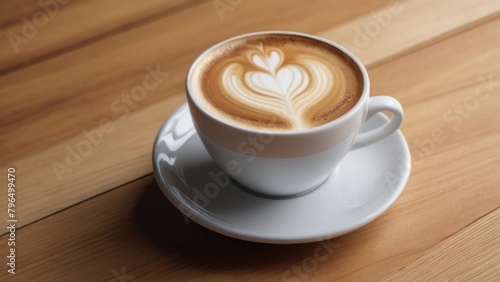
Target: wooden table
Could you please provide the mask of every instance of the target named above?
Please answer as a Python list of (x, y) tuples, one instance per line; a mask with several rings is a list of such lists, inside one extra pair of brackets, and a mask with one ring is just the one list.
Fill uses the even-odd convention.
[[(0, 280), (33, 281), (70, 281), (91, 280), (114, 281), (280, 281), (376, 281), (380, 280), (399, 281), (500, 281), (500, 0), (414, 0), (389, 2), (385, 0), (278, 1), (220, 0), (213, 1), (107, 0), (72, 1), (65, 0), (27, 1), (5, 0), (0, 3), (0, 190), (2, 228), (0, 240), (2, 263)], [(151, 154), (154, 138), (163, 121), (185, 101), (184, 80), (188, 66), (204, 49), (223, 39), (246, 32), (271, 29), (294, 30), (319, 35), (346, 45), (366, 64), (371, 78), (373, 95), (388, 94), (400, 100), (405, 110), (405, 120), (402, 129), (413, 155), (411, 176), (403, 194), (387, 212), (370, 224), (349, 234), (323, 242), (297, 245), (269, 245), (246, 242), (219, 235), (183, 218), (180, 213), (161, 193), (152, 174)], [(131, 93), (150, 72), (157, 72), (157, 86), (132, 100)], [(15, 218), (7, 215), (8, 182), (15, 177)], [(314, 260), (317, 246), (329, 248), (328, 259)], [(8, 262), (11, 248), (15, 248), (15, 275), (10, 274)], [(8, 176), (9, 167), (15, 169), (14, 176)]]

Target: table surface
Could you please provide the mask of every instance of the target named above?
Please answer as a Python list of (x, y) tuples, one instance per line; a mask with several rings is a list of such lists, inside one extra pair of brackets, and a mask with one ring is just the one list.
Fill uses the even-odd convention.
[[(1, 218), (5, 227), (15, 223), (15, 233), (2, 227), (0, 243), (3, 260), (0, 280), (7, 278), (22, 281), (63, 281), (96, 280), (108, 281), (189, 280), (220, 281), (343, 281), (414, 280), (500, 281), (500, 0), (427, 0), (389, 1), (385, 0), (277, 1), (219, 0), (206, 1), (156, 0), (22, 1), (7, 0), (0, 3), (0, 148)], [(189, 65), (204, 49), (228, 37), (252, 31), (275, 29), (312, 33), (343, 44), (354, 52), (367, 67), (371, 80), (372, 95), (387, 94), (397, 98), (405, 109), (405, 119), (402, 128), (412, 154), (411, 176), (402, 195), (381, 217), (354, 232), (322, 242), (293, 245), (272, 245), (247, 242), (220, 235), (183, 218), (180, 213), (161, 193), (152, 174), (151, 153), (155, 135), (168, 115), (186, 101), (183, 82)], [(151, 69), (161, 72), (156, 85), (139, 99), (130, 100), (132, 88), (141, 85)], [(15, 221), (7, 222), (8, 168), (15, 169)], [(5, 262), (11, 248), (15, 248), (16, 275), (10, 274)], [(331, 248), (327, 259), (317, 259), (314, 252), (320, 246)]]

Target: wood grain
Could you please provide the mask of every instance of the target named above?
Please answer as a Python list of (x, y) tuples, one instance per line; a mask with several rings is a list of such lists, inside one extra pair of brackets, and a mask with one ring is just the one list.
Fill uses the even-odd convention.
[[(459, 0), (452, 3), (445, 1), (439, 1), (426, 0), (422, 1), (391, 1), (387, 5), (342, 24), (320, 33), (319, 35), (336, 41), (348, 48), (366, 65), (375, 66), (398, 56), (409, 53), (430, 44), (459, 33), (467, 29), (496, 18), (500, 17), (500, 2), (487, 0), (475, 1)], [(392, 50), (389, 55), (386, 50)], [(409, 25), (412, 29), (408, 30)]]
[[(233, 240), (216, 234), (195, 225), (184, 226), (184, 219), (159, 193), (151, 176), (115, 190), (21, 229), (32, 236), (24, 242), (26, 265), (34, 266), (18, 277), (28, 277), (52, 264), (51, 272), (44, 275), (69, 279), (88, 275), (97, 279), (112, 279), (111, 271), (125, 268), (129, 274), (148, 281), (168, 277), (174, 279), (196, 279), (209, 272), (208, 281), (240, 279), (249, 281), (256, 278), (274, 280), (282, 278), (284, 272), (311, 256), (318, 244), (308, 244), (301, 246), (270, 247)], [(355, 281), (360, 279), (377, 281), (418, 260), (436, 245), (482, 216), (497, 208), (500, 197), (496, 184), (498, 177), (496, 173), (500, 167), (500, 156), (491, 156), (486, 160), (470, 163), (469, 160), (480, 160), (488, 146), (500, 147), (500, 136), (495, 126), (480, 127), (476, 125), (486, 123), (500, 103), (497, 89), (487, 102), (481, 105), (482, 111), (464, 121), (462, 135), (454, 134), (452, 128), (447, 128), (448, 140), (440, 145), (421, 162), (415, 164), (407, 189), (393, 207), (383, 216), (371, 224), (355, 232), (332, 240), (338, 246), (330, 259), (318, 266), (317, 270), (307, 275), (309, 279), (329, 279)], [(441, 82), (452, 89), (444, 95), (440, 94), (442, 85), (436, 84), (428, 89), (418, 101), (407, 104), (415, 95), (398, 89), (396, 97), (409, 107), (410, 113), (426, 110), (428, 116), (433, 118), (424, 119), (417, 115), (407, 114), (405, 134), (415, 130), (411, 124), (419, 122), (425, 134), (408, 138), (414, 155), (419, 148), (413, 143), (428, 137), (429, 131), (438, 126), (445, 127), (446, 122), (440, 121), (442, 112), (449, 107), (450, 96), (459, 99), (474, 91), (479, 84), (474, 80), (477, 70), (471, 69), (469, 74), (462, 77), (470, 83), (457, 88), (454, 80)], [(414, 72), (414, 76), (437, 76), (441, 68), (431, 68), (437, 58), (421, 54), (433, 54), (439, 56), (446, 51), (461, 50), (470, 38), (483, 41), (491, 35), (500, 24), (496, 21), (371, 70), (372, 81), (378, 81), (390, 70), (402, 72), (403, 68), (418, 63), (427, 72)], [(448, 56), (442, 63), (452, 68), (462, 69), (460, 64), (490, 66), (495, 75), (499, 71), (494, 63), (498, 52), (494, 41), (480, 53), (470, 52), (466, 61)], [(137, 223), (131, 219), (131, 209), (137, 205), (143, 205), (155, 211), (138, 217), (151, 223), (153, 230), (143, 229), (149, 235), (137, 234)], [(78, 175), (67, 188), (69, 194), (78, 193), (70, 187), (84, 185), (77, 180), (84, 178), (89, 187), (95, 185), (88, 176)], [(54, 237), (46, 236), (37, 241), (34, 236), (61, 229), (71, 231)], [(60, 270), (65, 264), (86, 266), (71, 273)], [(277, 253), (284, 254), (279, 260), (265, 261), (255, 266), (264, 257), (276, 257)], [(159, 106), (156, 111), (151, 106), (148, 117), (142, 116), (136, 120), (148, 119), (163, 107)], [(113, 160), (119, 156), (106, 155), (104, 150), (96, 154)], [(245, 257), (227, 266), (228, 258)], [(41, 256), (49, 258), (41, 265), (35, 264)], [(241, 266), (253, 263), (255, 267), (241, 271)], [(51, 253), (47, 253), (47, 246), (60, 245)], [(125, 173), (129, 178), (138, 167), (133, 167)], [(146, 199), (141, 198), (140, 193), (153, 193)], [(73, 254), (78, 250), (88, 250), (80, 255)], [(75, 218), (89, 218), (85, 221), (75, 221)], [(177, 257), (188, 250), (187, 257)], [(60, 251), (67, 259), (60, 261)], [(81, 230), (88, 230), (80, 239)], [(142, 248), (129, 248), (133, 244)], [(125, 169), (133, 163), (125, 163)], [(32, 202), (36, 199), (28, 199), (24, 202)], [(166, 208), (168, 212), (156, 212)], [(66, 194), (58, 198), (68, 198)], [(113, 180), (120, 176), (112, 175)]]
[[(41, 120), (29, 127), (44, 128), (43, 131), (28, 128), (18, 129), (19, 134), (25, 135), (28, 129), (31, 137), (12, 145), (17, 148), (6, 148), (4, 156), (23, 145), (32, 146), (32, 138), (45, 139), (41, 135), (52, 134), (46, 141), (62, 140), (49, 147), (8, 163), (25, 169), (30, 172), (21, 180), (23, 185), (31, 189), (18, 196), (26, 203), (19, 212), (24, 220), (19, 224), (24, 225), (106, 190), (141, 176), (151, 171), (150, 156), (152, 142), (157, 130), (168, 114), (184, 100), (184, 93), (175, 91), (170, 82), (175, 74), (171, 73), (158, 87), (150, 92), (145, 100), (136, 104), (136, 108), (129, 108), (131, 114), (118, 116), (115, 112), (108, 110), (113, 101), (107, 101), (107, 107), (100, 109), (93, 100), (75, 98), (63, 103), (64, 107), (59, 107), (65, 116), (52, 115), (56, 120), (50, 118)], [(102, 143), (92, 149), (92, 153), (84, 158), (80, 165), (68, 166), (67, 158), (71, 149), (75, 150), (79, 143), (87, 140), (83, 132), (96, 131), (96, 126), (104, 119), (112, 119), (115, 125), (113, 132), (105, 135)], [(86, 122), (80, 112), (94, 104), (93, 114), (97, 114), (92, 119), (99, 118), (90, 129), (82, 128), (79, 133), (65, 138), (66, 132), (75, 132), (79, 125), (69, 130), (68, 126), (77, 118), (81, 124)], [(411, 77), (393, 81), (401, 89), (388, 92), (397, 97), (404, 97), (402, 92), (408, 92), (408, 88), (404, 81), (408, 81)], [(406, 70), (405, 63), (397, 70), (393, 67), (381, 72), (382, 78), (377, 80), (372, 77), (375, 93), (380, 92), (376, 82), (387, 80), (385, 73)], [(486, 31), (474, 33), (479, 41), (484, 37), (489, 38), (498, 24), (490, 24), (481, 29)], [(493, 39), (482, 47), (494, 56), (498, 40)], [(492, 59), (480, 55), (470, 64), (480, 66)], [(58, 177), (54, 169), (55, 162), (64, 165), (69, 169), (59, 167), (61, 177)], [(46, 102), (46, 98), (40, 97), (39, 102), (31, 100), (34, 107)], [(143, 70), (138, 73), (138, 86), (147, 72)], [(423, 70), (432, 67), (435, 58), (431, 59)], [(131, 80), (116, 80), (121, 84), (129, 84)], [(411, 103), (416, 94), (411, 96), (407, 102), (403, 100), (403, 104)], [(59, 126), (46, 128), (42, 125), (52, 123)], [(35, 202), (42, 194), (45, 202)], [(418, 58), (410, 62), (412, 64), (419, 63), (422, 59)], [(415, 108), (414, 116), (419, 116), (419, 108)], [(13, 132), (9, 138), (20, 137)], [(20, 113), (21, 118), (31, 118), (24, 114)], [(160, 94), (162, 90), (169, 91), (164, 95)], [(386, 55), (391, 56), (391, 50), (387, 50)], [(183, 81), (178, 75), (174, 80)], [(493, 69), (497, 67), (493, 64), (488, 65)], [(414, 84), (420, 88), (425, 84)], [(132, 159), (128, 152), (134, 152)], [(468, 49), (468, 57), (473, 49)], [(475, 73), (469, 81), (476, 78)], [(448, 61), (443, 66), (454, 62)], [(433, 89), (426, 89), (430, 94)], [(82, 68), (81, 72), (89, 72)], [(61, 197), (66, 200), (60, 202)], [(422, 79), (418, 76), (415, 80)], [(394, 49), (397, 53), (400, 49)], [(465, 73), (470, 77), (471, 73)], [(113, 96), (109, 98), (119, 99)]]
[[(147, 98), (138, 103), (131, 110), (137, 111), (183, 91), (185, 75), (189, 65), (202, 51), (218, 41), (234, 35), (257, 30), (274, 29), (289, 29), (314, 33), (353, 17), (357, 16), (381, 5), (385, 0), (372, 1), (368, 4), (360, 5), (364, 1), (360, 0), (346, 2), (339, 0), (325, 2), (320, 0), (311, 1), (309, 5), (302, 5), (300, 0), (273, 2), (273, 9), (269, 9), (267, 0), (244, 2), (233, 10), (225, 13), (223, 22), (219, 17), (212, 2), (180, 11), (172, 15), (157, 19), (141, 26), (84, 46), (73, 52), (64, 53), (54, 58), (0, 77), (0, 93), (2, 109), (0, 113), (0, 144), (7, 144), (0, 149), (1, 162), (10, 161), (23, 154), (41, 149), (76, 134), (85, 129), (94, 128), (102, 118), (117, 118), (122, 116), (122, 112), (110, 108), (113, 101), (125, 99), (121, 95), (130, 95), (131, 90), (142, 83), (148, 66), (171, 74), (158, 87), (149, 91)], [(324, 21), (309, 21), (302, 15), (313, 12)], [(330, 17), (330, 10), (341, 9), (346, 12), (336, 17)], [(274, 9), (282, 11), (276, 17)], [(323, 10), (317, 11), (316, 6), (322, 6)], [(10, 138), (17, 142), (6, 142)], [(200, 34), (210, 34), (210, 36), (200, 36)]]
[(416, 261), (395, 274), (383, 281), (399, 281), (403, 280), (422, 281), (438, 280), (443, 281), (497, 281), (500, 277), (500, 235), (500, 208), (486, 215), (452, 236), (448, 238), (434, 247), (427, 253)]
[[(23, 228), (17, 233), (20, 238), (18, 248), (19, 264), (24, 265), (15, 276), (16, 280), (36, 279), (74, 280), (80, 278), (106, 280), (114, 278), (114, 273), (125, 273), (142, 281), (167, 280), (196, 280), (203, 277), (206, 281), (232, 280), (253, 281), (275, 281), (287, 277), (286, 273), (301, 266), (303, 261), (313, 256), (316, 248), (324, 246), (331, 248), (328, 260), (320, 262), (315, 271), (302, 273), (306, 278), (314, 281), (326, 277), (337, 280), (355, 281), (356, 277), (365, 276), (364, 281), (379, 281), (376, 276), (366, 276), (366, 269), (374, 267), (388, 271), (396, 271), (411, 261), (415, 261), (396, 275), (396, 279), (405, 278), (406, 274), (419, 269), (427, 273), (429, 269), (417, 267), (422, 263), (429, 264), (435, 254), (455, 253), (465, 248), (472, 253), (471, 258), (489, 247), (499, 247), (495, 229), (487, 228), (494, 225), (498, 230), (498, 209), (492, 219), (491, 213), (456, 234), (452, 233), (430, 250), (420, 247), (422, 237), (435, 236), (426, 229), (437, 226), (422, 227), (406, 215), (416, 212), (425, 199), (418, 200), (410, 207), (400, 201), (386, 214), (369, 225), (347, 235), (321, 243), (282, 246), (251, 243), (233, 239), (210, 231), (184, 218), (161, 193), (151, 174), (143, 178), (94, 198)], [(470, 230), (475, 230), (473, 235), (483, 238), (478, 242), (464, 239), (469, 237)], [(493, 266), (498, 253), (493, 253), (485, 263)], [(445, 278), (449, 278), (466, 269), (461, 268)], [(0, 238), (0, 244), (5, 244), (6, 235)], [(378, 260), (373, 266), (371, 260), (374, 255)], [(438, 225), (442, 221), (436, 220), (430, 225)], [(403, 244), (408, 248), (394, 248)], [(0, 278), (8, 277), (2, 271)], [(51, 236), (39, 236), (39, 234), (51, 234)], [(474, 229), (478, 223), (482, 228)], [(430, 278), (437, 277), (428, 272)]]
[[(231, 279), (243, 279), (247, 281), (258, 279), (280, 279), (283, 271), (290, 267), (297, 257), (307, 255), (316, 248), (315, 244), (292, 246), (277, 246), (251, 243), (233, 239), (212, 232), (192, 222), (186, 222), (175, 207), (171, 205), (158, 188), (153, 177), (150, 175), (143, 178), (35, 223), (18, 231), (19, 238), (23, 238), (18, 246), (19, 265), (24, 265), (15, 276), (13, 281), (24, 281), (35, 278), (40, 281), (49, 280), (61, 281), (80, 280), (83, 276), (87, 280), (109, 280), (114, 278), (113, 269), (121, 274), (123, 268), (130, 275), (141, 281), (159, 280), (174, 281)], [(265, 269), (274, 273), (255, 277), (255, 271)], [(0, 280), (8, 277), (4, 270), (0, 274)], [(0, 244), (5, 244), (5, 236), (0, 239)], [(52, 234), (55, 236), (39, 236), (39, 234)], [(51, 230), (59, 230), (57, 237)], [(240, 268), (244, 273), (238, 273)]]
[[(25, 203), (16, 210), (19, 219), (18, 226), (20, 227), (127, 182), (152, 172), (151, 161), (151, 155), (154, 138), (162, 123), (166, 118), (165, 113), (172, 112), (185, 101), (184, 96), (176, 95), (169, 99), (158, 103), (145, 110), (134, 113), (129, 118), (114, 120), (110, 132), (100, 131), (102, 135), (102, 140), (97, 146), (91, 145), (89, 153), (80, 154), (71, 152), (77, 152), (78, 144), (90, 143), (89, 139), (83, 134), (69, 138), (47, 149), (35, 153), (10, 164), (17, 169), (18, 185), (26, 188), (19, 191), (16, 200)], [(6, 210), (2, 210), (1, 214), (5, 216)], [(2, 230), (1, 234), (7, 232)]]
[[(0, 172), (8, 166), (16, 166), (18, 215), (17, 244), (18, 274), (11, 277), (2, 266), (0, 280), (31, 281), (123, 280), (122, 273), (137, 281), (277, 281), (413, 281), (417, 280), (495, 281), (500, 279), (500, 244), (497, 233), (500, 229), (500, 155), (496, 154), (500, 145), (500, 72), (499, 1), (401, 1), (403, 9), (398, 13), (391, 12), (389, 1), (309, 1), (240, 1), (220, 18), (212, 2), (146, 1), (120, 7), (115, 0), (104, 3), (98, 1), (70, 2), (29, 45), (29, 51), (16, 58), (9, 48), (7, 54), (1, 41), (0, 67), (4, 72), (0, 79)], [(183, 218), (178, 211), (160, 192), (151, 173), (151, 153), (154, 137), (165, 118), (184, 101), (183, 79), (190, 62), (206, 47), (229, 36), (262, 29), (289, 29), (313, 33), (350, 45), (369, 68), (372, 95), (388, 94), (397, 98), (406, 110), (402, 129), (412, 153), (412, 173), (404, 193), (385, 214), (370, 224), (349, 234), (320, 243), (282, 246), (249, 243), (219, 235)], [(0, 6), (13, 12), (0, 14), (0, 33), (19, 26), (19, 17), (36, 13), (38, 3), (3, 1)], [(156, 76), (158, 84), (142, 101), (127, 105), (123, 99), (158, 67), (163, 74)], [(316, 249), (326, 246), (330, 251), (328, 259), (317, 264), (313, 271), (304, 271), (303, 263), (313, 257)], [(375, 22), (384, 28), (369, 38), (369, 45), (356, 45), (356, 32), (375, 27)], [(87, 153), (68, 157), (69, 152), (82, 147), (85, 142), (91, 144)], [(86, 13), (96, 14), (96, 21), (80, 21)], [(54, 163), (66, 165), (67, 171), (54, 172)], [(4, 230), (0, 236), (2, 251), (8, 238)], [(112, 110), (117, 100), (128, 112)], [(390, 23), (383, 27), (383, 16), (391, 13)], [(1, 218), (6, 218), (5, 209), (1, 209)], [(114, 7), (115, 15), (107, 16)]]
[(191, 1), (173, 0), (165, 1), (157, 0), (135, 1), (130, 0), (124, 1), (113, 0), (109, 1), (73, 1), (69, 0), (23, 1), (17, 1), (7, 0), (0, 3), (0, 10), (7, 11), (0, 18), (0, 74), (5, 74), (59, 55), (82, 47), (142, 24), (152, 18), (165, 16), (207, 1)]
[[(500, 158), (495, 155), (484, 156), (491, 148), (500, 148), (500, 134), (493, 121), (499, 121), (497, 109), (500, 104), (500, 68), (491, 62), (500, 60), (500, 53), (494, 43), (487, 48), (487, 43), (500, 25), (500, 21), (496, 20), (479, 28), (469, 31), (370, 70), (373, 91), (378, 94), (385, 93), (397, 97), (405, 108), (405, 120), (402, 130), (409, 144), (412, 156), (412, 170), (408, 188), (391, 211), (401, 214), (401, 223), (395, 223), (382, 233), (392, 240), (392, 244), (382, 245), (375, 249), (386, 255), (371, 254), (366, 256), (372, 257), (366, 267), (343, 277), (349, 281), (358, 281), (369, 275), (375, 282), (390, 274), (397, 271), (415, 258), (415, 252), (433, 246), (478, 218), (499, 207), (500, 195), (498, 188), (498, 174), (494, 172), (500, 169)], [(468, 118), (461, 118), (461, 125), (443, 118), (444, 114), (455, 109), (474, 96), (476, 89), (480, 89), (486, 99), (478, 101), (477, 108), (469, 112)], [(496, 84), (489, 92), (479, 79), (482, 75), (488, 78), (490, 74)], [(469, 46), (475, 42), (483, 42), (479, 48), (475, 50)], [(398, 250), (398, 255), (391, 254), (394, 248)], [(392, 237), (389, 232), (394, 232), (398, 237)]]

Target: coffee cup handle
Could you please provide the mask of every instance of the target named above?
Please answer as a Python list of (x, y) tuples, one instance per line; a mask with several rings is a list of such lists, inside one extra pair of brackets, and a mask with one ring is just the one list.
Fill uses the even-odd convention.
[(374, 143), (379, 141), (387, 137), (400, 128), (403, 118), (403, 110), (401, 104), (395, 99), (391, 97), (387, 96), (377, 96), (369, 98), (367, 115), (366, 120), (370, 119), (374, 115), (379, 112), (388, 111), (392, 112), (393, 116), (389, 121), (379, 127), (367, 132), (360, 133), (355, 139), (352, 149), (358, 149)]

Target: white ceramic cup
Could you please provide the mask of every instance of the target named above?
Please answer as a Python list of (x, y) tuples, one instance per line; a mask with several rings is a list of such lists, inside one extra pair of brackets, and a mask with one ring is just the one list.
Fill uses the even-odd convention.
[[(209, 154), (220, 167), (233, 179), (250, 191), (262, 195), (272, 197), (291, 197), (305, 194), (320, 186), (332, 173), (349, 151), (372, 144), (390, 135), (400, 127), (403, 117), (402, 107), (396, 99), (386, 96), (369, 97), (370, 85), (368, 74), (364, 66), (353, 54), (343, 47), (335, 43), (319, 37), (303, 33), (283, 31), (267, 31), (246, 34), (228, 39), (209, 48), (194, 61), (188, 72), (186, 80), (186, 89), (190, 112), (196, 129)], [(233, 40), (260, 34), (289, 34), (305, 37), (332, 45), (353, 60), (361, 72), (363, 80), (363, 92), (358, 102), (348, 112), (336, 119), (325, 124), (308, 129), (285, 132), (273, 132), (269, 129), (255, 130), (231, 124), (218, 118), (205, 109), (196, 99), (190, 84), (193, 69), (202, 59), (216, 48)], [(387, 123), (369, 132), (358, 134), (365, 121), (377, 113), (388, 110), (394, 115)]]

